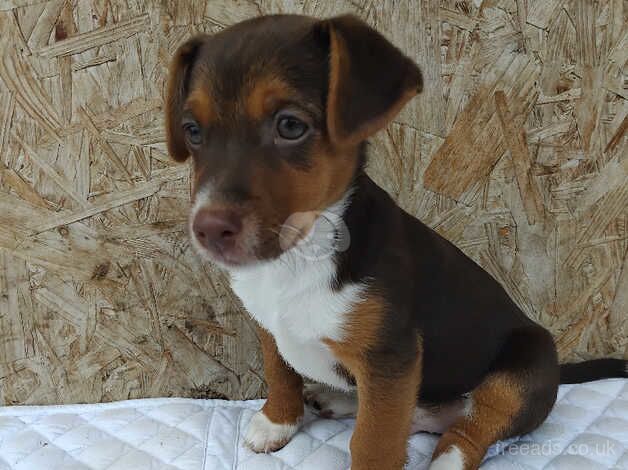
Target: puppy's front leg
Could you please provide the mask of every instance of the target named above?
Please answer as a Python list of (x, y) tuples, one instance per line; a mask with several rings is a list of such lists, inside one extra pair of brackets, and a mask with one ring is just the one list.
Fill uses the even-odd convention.
[(254, 415), (249, 425), (245, 439), (246, 444), (255, 452), (271, 452), (279, 449), (286, 445), (298, 429), (304, 412), (302, 377), (289, 366), (283, 359), (278, 351), (273, 335), (259, 326), (258, 331), (263, 354), (265, 378), (268, 388), (268, 398), (261, 411)]
[(389, 371), (373, 370), (368, 367), (356, 376), (358, 391), (358, 411), (356, 425), (351, 443), (352, 470), (401, 470), (406, 462), (407, 445), (413, 413), (416, 406), (420, 376), (419, 371), (419, 358), (404, 372), (398, 371), (393, 375)]

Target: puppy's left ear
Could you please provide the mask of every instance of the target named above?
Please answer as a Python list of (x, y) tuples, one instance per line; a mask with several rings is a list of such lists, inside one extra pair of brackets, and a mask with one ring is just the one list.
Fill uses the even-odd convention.
[(209, 36), (199, 35), (190, 39), (178, 48), (170, 64), (167, 91), (165, 102), (165, 118), (168, 150), (172, 158), (177, 161), (185, 161), (189, 155), (181, 125), (184, 102), (188, 93), (191, 69), (196, 60), (200, 47), (208, 40)]
[(327, 124), (330, 140), (337, 145), (354, 145), (364, 140), (387, 125), (408, 101), (422, 90), (422, 75), (416, 64), (380, 34), (353, 15), (344, 15), (321, 21), (317, 26), (329, 41), (330, 73), (327, 103)]

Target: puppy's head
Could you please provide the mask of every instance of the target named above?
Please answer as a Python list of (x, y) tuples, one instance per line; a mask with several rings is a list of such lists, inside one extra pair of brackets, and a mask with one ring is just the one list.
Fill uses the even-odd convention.
[(166, 127), (170, 154), (177, 162), (192, 157), (194, 169), (191, 227), (193, 243), (200, 252), (226, 266), (239, 266), (277, 257), (307, 233), (319, 212), (339, 200), (347, 190), (360, 166), (360, 143), (387, 124), (410, 98), (421, 90), (421, 75), (416, 65), (378, 33), (352, 15), (323, 20), (300, 16), (282, 15), (263, 17), (239, 23), (214, 35), (194, 37), (179, 48), (171, 64), (166, 106)]

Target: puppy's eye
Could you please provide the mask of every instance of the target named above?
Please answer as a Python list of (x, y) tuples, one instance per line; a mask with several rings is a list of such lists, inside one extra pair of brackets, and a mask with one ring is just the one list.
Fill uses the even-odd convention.
[(200, 145), (202, 141), (202, 136), (201, 131), (197, 124), (193, 123), (187, 123), (183, 126), (186, 138), (191, 145)]
[(293, 116), (282, 116), (277, 121), (277, 131), (280, 137), (287, 140), (297, 140), (304, 136), (308, 129), (308, 125), (299, 119)]

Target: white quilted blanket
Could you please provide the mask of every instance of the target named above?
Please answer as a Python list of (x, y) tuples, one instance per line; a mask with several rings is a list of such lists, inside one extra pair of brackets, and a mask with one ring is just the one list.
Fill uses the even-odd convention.
[[(0, 470), (13, 469), (29, 470), (78, 469), (138, 470), (143, 469), (230, 470), (347, 469), (350, 463), (348, 448), (353, 420), (323, 420), (307, 415), (302, 431), (283, 449), (273, 454), (264, 455), (254, 454), (242, 446), (242, 434), (254, 411), (261, 406), (261, 401), (234, 402), (169, 398), (125, 401), (105, 404), (0, 408)], [(561, 387), (557, 404), (547, 422), (535, 432), (511, 443), (493, 447), (483, 469), (562, 469), (567, 470), (590, 469), (628, 469), (628, 380), (617, 379)], [(409, 439), (409, 469), (425, 469), (437, 438), (426, 434), (416, 434)]]

